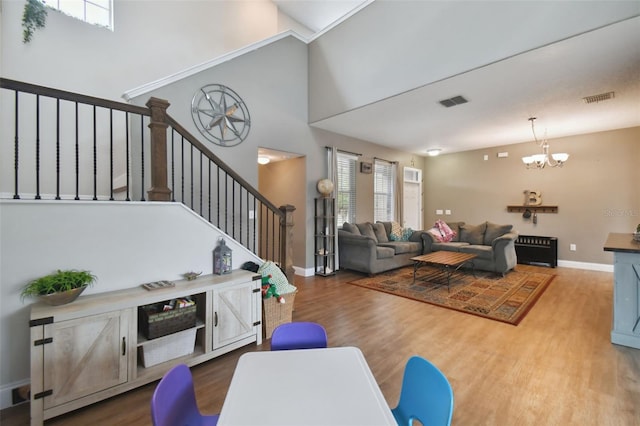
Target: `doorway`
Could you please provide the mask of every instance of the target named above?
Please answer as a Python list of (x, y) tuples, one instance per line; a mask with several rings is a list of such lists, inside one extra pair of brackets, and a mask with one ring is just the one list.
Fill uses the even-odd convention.
[(423, 210), (422, 187), (422, 170), (409, 167), (404, 167), (403, 172), (403, 227), (409, 227), (415, 230), (423, 229)]

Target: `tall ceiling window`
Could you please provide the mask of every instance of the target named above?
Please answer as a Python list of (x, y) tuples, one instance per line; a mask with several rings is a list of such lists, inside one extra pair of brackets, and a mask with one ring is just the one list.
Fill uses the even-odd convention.
[(346, 153), (338, 152), (337, 157), (337, 180), (336, 203), (336, 213), (338, 226), (342, 226), (343, 222), (355, 223), (356, 211), (355, 213), (356, 201), (356, 168), (357, 156), (351, 155)]
[(50, 7), (58, 10), (68, 15), (91, 24), (102, 26), (113, 30), (113, 0), (44, 0), (43, 3)]
[(395, 194), (395, 168), (394, 163), (379, 159), (374, 159), (374, 221), (395, 221), (395, 204), (394, 200)]

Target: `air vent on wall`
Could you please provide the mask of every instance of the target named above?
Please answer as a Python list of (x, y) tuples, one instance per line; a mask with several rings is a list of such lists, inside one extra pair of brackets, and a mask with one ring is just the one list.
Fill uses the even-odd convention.
[(439, 101), (440, 104), (448, 108), (457, 105), (463, 104), (469, 102), (462, 96), (457, 96)]
[(583, 99), (586, 104), (595, 103), (611, 99), (615, 97), (615, 93), (613, 92), (606, 92), (608, 93), (604, 93), (585, 97)]

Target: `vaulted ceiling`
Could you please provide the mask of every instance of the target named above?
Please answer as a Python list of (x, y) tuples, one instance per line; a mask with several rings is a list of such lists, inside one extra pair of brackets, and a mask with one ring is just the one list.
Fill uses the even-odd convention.
[[(320, 128), (409, 152), (424, 154), (427, 149), (438, 148), (447, 153), (524, 142), (533, 140), (528, 117), (537, 116), (536, 129), (539, 137), (546, 131), (549, 139), (629, 127), (640, 126), (640, 2), (610, 2), (624, 4), (628, 17), (496, 60), (477, 61), (479, 65), (406, 90), (356, 105), (315, 120), (310, 124)], [(276, 0), (280, 10), (314, 31), (321, 32), (359, 9), (374, 7), (376, 2), (348, 1), (303, 1), (297, 2)], [(395, 48), (420, 55), (422, 40), (406, 39)], [(393, 8), (387, 7), (384, 31), (391, 34), (404, 23), (387, 12)], [(448, 108), (441, 105), (439, 101), (458, 95), (464, 96), (469, 102)], [(609, 94), (609, 99), (587, 102), (586, 97)], [(388, 73), (380, 78), (399, 79), (401, 74)], [(458, 29), (452, 27), (452, 37)]]

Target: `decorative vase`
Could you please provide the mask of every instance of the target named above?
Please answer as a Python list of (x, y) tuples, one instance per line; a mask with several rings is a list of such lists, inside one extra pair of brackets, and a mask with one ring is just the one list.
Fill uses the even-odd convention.
[(62, 292), (53, 293), (45, 295), (39, 295), (38, 298), (41, 301), (47, 304), (55, 306), (67, 304), (72, 302), (88, 287), (85, 285), (77, 288)]
[(320, 194), (325, 198), (330, 196), (334, 189), (334, 185), (332, 181), (329, 179), (324, 178), (318, 181), (317, 185), (317, 189)]

